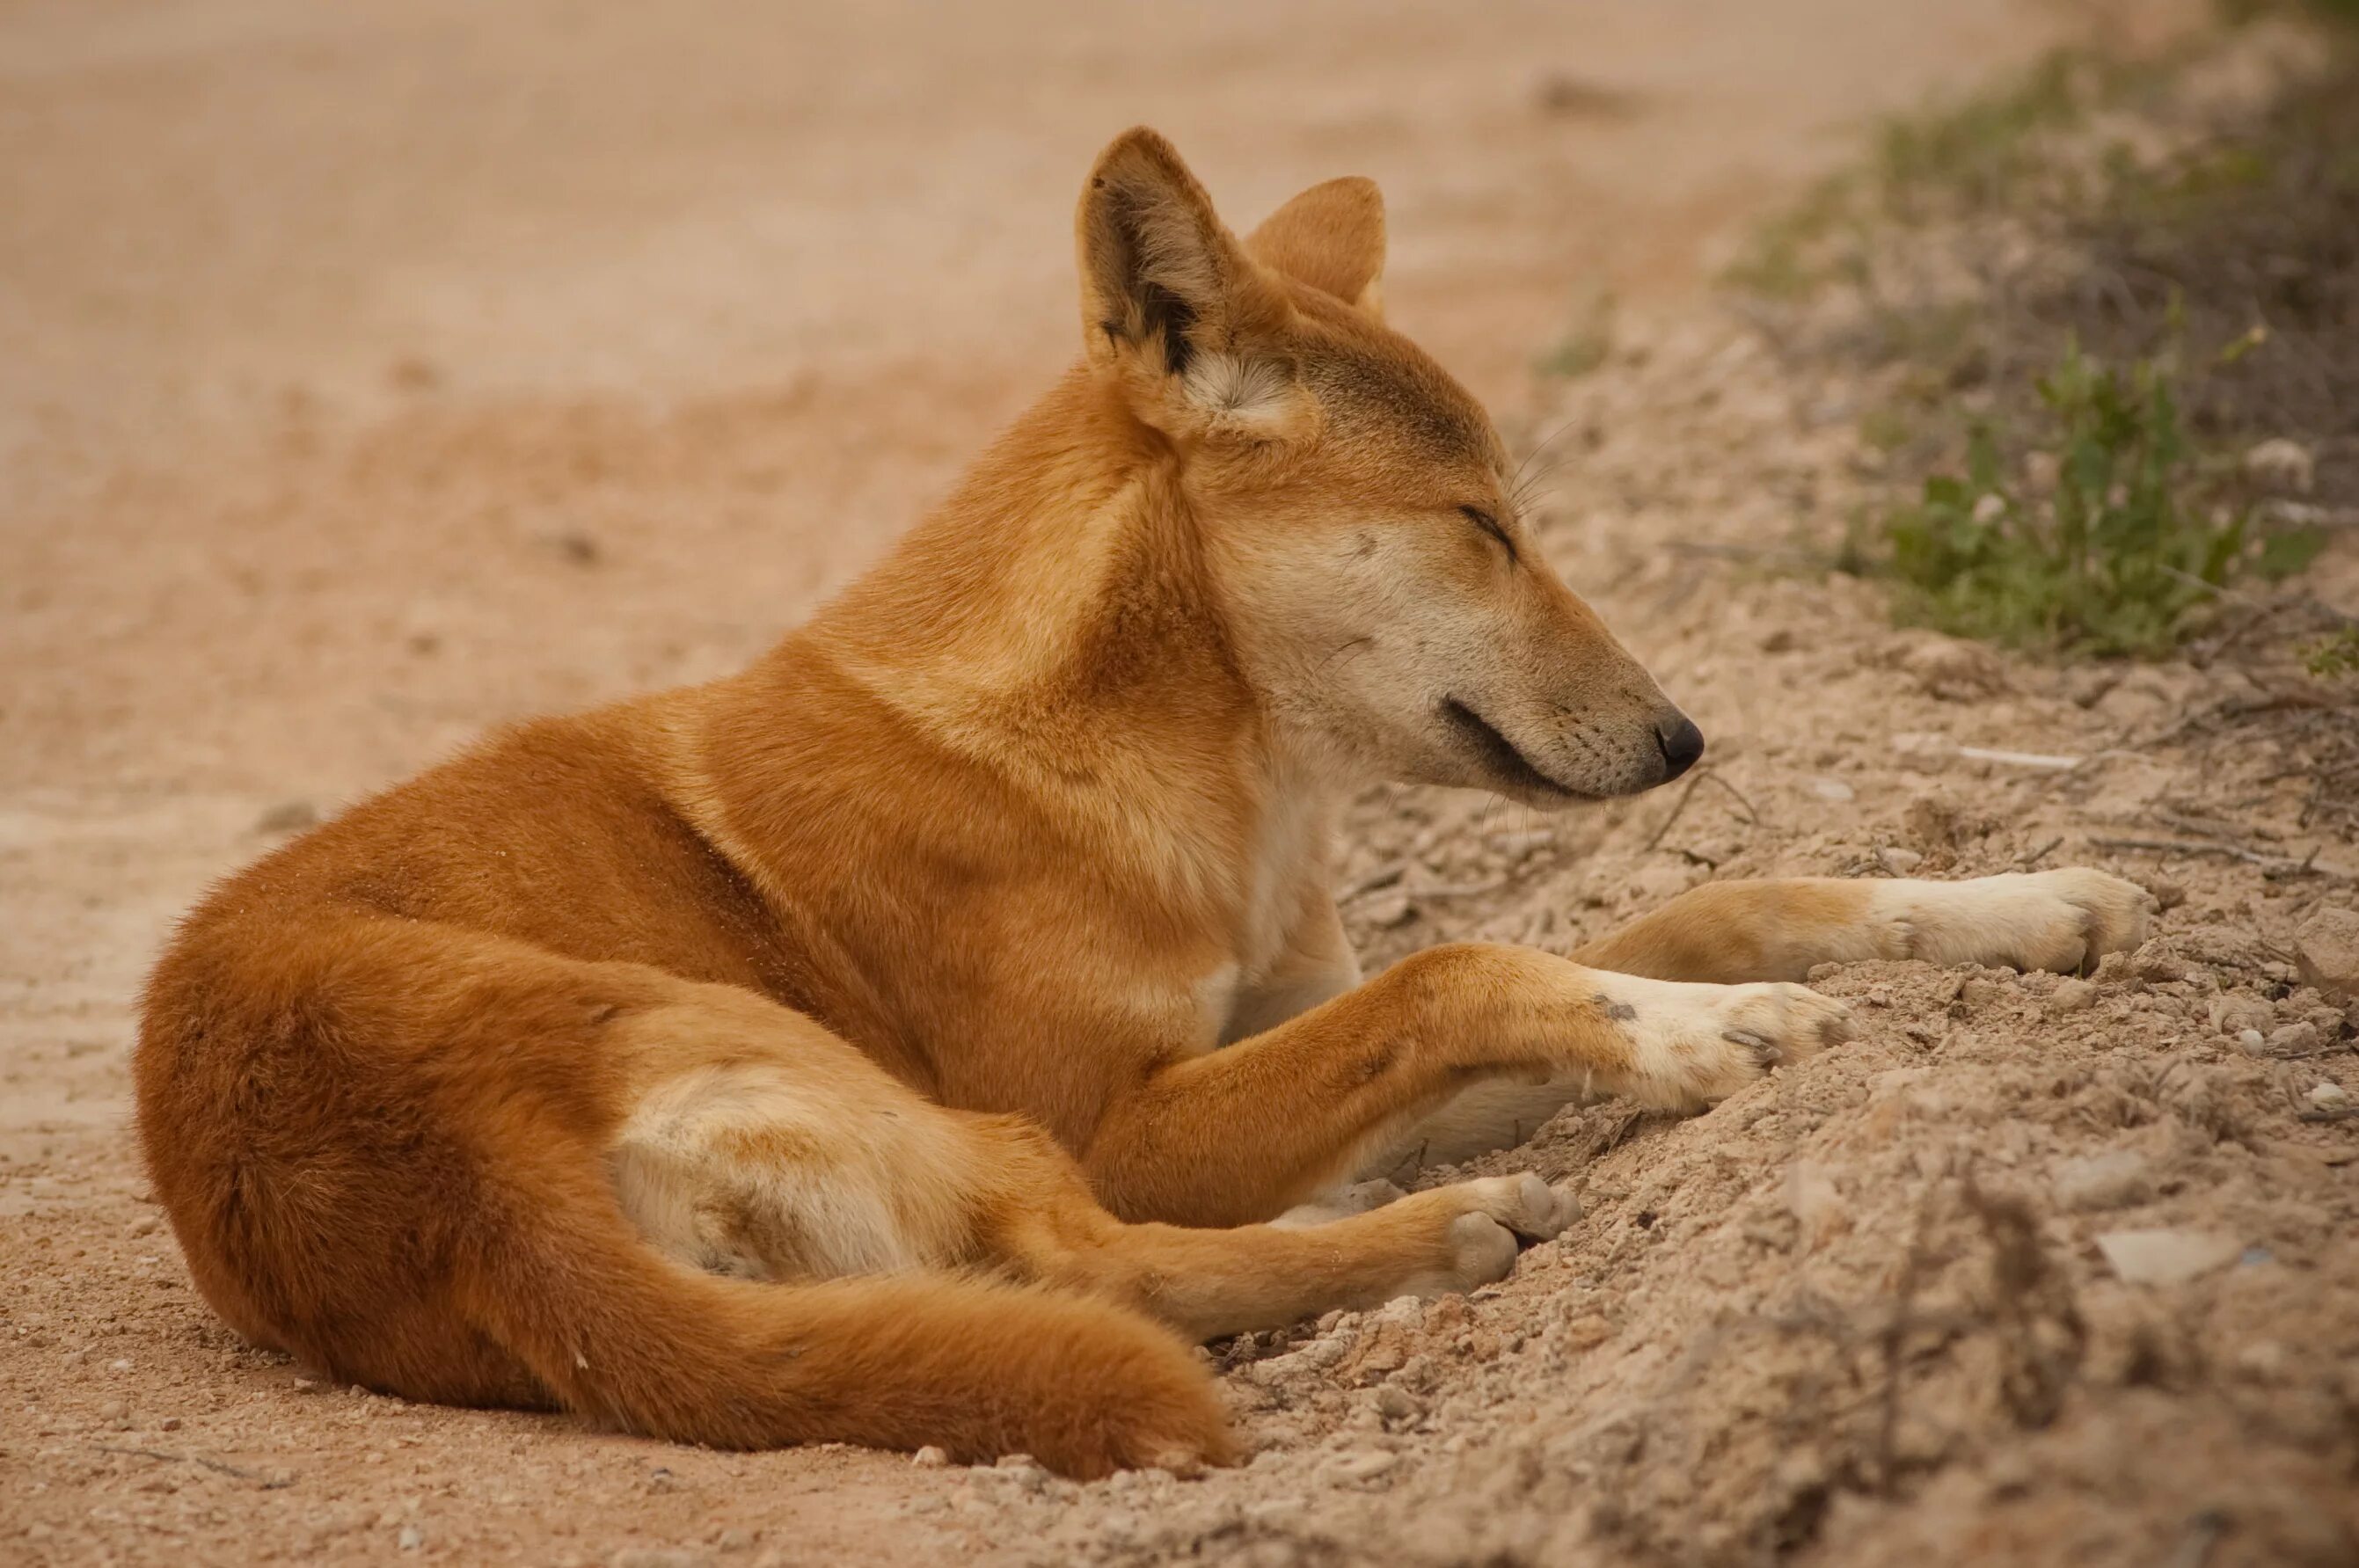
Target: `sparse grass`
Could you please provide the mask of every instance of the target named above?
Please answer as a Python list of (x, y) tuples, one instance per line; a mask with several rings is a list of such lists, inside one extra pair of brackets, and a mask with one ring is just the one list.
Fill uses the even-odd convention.
[(1601, 292), (1578, 311), (1562, 338), (1534, 360), (1533, 370), (1540, 377), (1570, 380), (1587, 375), (1604, 364), (1613, 350), (1614, 297)]
[(2009, 195), (2037, 164), (2038, 133), (2076, 124), (2083, 114), (2091, 66), (2082, 57), (2058, 50), (2048, 55), (2021, 77), (1950, 105), (1889, 120), (1881, 132), (1875, 161), (1876, 185), (1888, 210), (1904, 218), (1930, 198), (1954, 199), (1971, 209), (1988, 206)]
[[(2159, 657), (2211, 625), (2245, 657), (2260, 654), (2265, 601), (2246, 589), (2301, 569), (2326, 542), (2322, 532), (2284, 526), (2302, 507), (2253, 505), (2265, 481), (2242, 471), (2234, 455), (2265, 438), (2289, 437), (2316, 460), (2301, 506), (2337, 509), (2359, 500), (2359, 45), (2336, 45), (2266, 102), (2224, 104), (2182, 89), (2204, 45), (2134, 65), (2060, 53), (1991, 92), (1887, 124), (1860, 168), (1828, 180), (1768, 225), (1722, 281), (1767, 300), (1813, 307), (1773, 316), (1790, 352), (1808, 345), (1882, 372), (1858, 435), (1908, 500), (1870, 504), (1855, 519), (1840, 560), (1893, 583), (1896, 618), (2016, 646), (2064, 654)], [(2359, 653), (2343, 636), (2300, 652), (2324, 677), (2341, 679)], [(2103, 145), (2093, 110), (2128, 111), (2151, 134)]]
[(1723, 268), (1717, 278), (1721, 287), (1783, 302), (1805, 297), (1845, 272), (1847, 260), (1857, 256), (1856, 247), (1829, 253), (1843, 235), (1855, 232), (1864, 219), (1858, 178), (1846, 173), (1821, 180), (1790, 207), (1758, 224), (1737, 256)]
[(2322, 679), (2336, 679), (2359, 674), (2359, 625), (2347, 625), (2304, 650), (2305, 664), (2310, 673)]
[(2090, 108), (2122, 95), (2154, 69), (2105, 60), (2082, 51), (2056, 50), (2020, 75), (1983, 92), (1886, 119), (1876, 129), (1874, 154), (1864, 168), (1822, 178), (1792, 205), (1758, 224), (1741, 253), (1718, 276), (1722, 287), (1781, 302), (1806, 298), (1832, 282), (1862, 282), (1865, 268), (1864, 235), (1877, 220), (1919, 222), (1937, 215), (1985, 210), (2017, 198), (2024, 184), (2070, 175), (2047, 157), (2049, 135), (2080, 125)]
[(2216, 502), (2182, 424), (2170, 374), (2163, 363), (2147, 360), (2123, 369), (2099, 363), (2069, 341), (2063, 357), (2038, 384), (2039, 416), (2032, 428), (2016, 434), (2023, 448), (2054, 454), (2054, 479), (2044, 494), (2007, 478), (2000, 440), (1989, 426), (1975, 431), (1962, 473), (1938, 473), (1926, 480), (1919, 498), (1891, 512), (1863, 555), (1894, 579), (1900, 618), (1958, 634), (2014, 645), (2092, 654), (2159, 655), (2188, 636), (2238, 579), (2279, 578), (2307, 564), (2324, 540), (2314, 531), (2268, 531), (2256, 526), (2248, 509)]

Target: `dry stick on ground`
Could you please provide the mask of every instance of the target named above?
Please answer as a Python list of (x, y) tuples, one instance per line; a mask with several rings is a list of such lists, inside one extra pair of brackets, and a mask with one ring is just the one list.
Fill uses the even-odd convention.
[(1701, 785), (1710, 779), (1729, 793), (1744, 808), (1745, 819), (1749, 826), (1758, 826), (1761, 820), (1758, 810), (1750, 800), (1712, 769), (1708, 766), (1696, 772), (1669, 811), (1644, 846), (1645, 851), (1654, 850), (1682, 814)]
[(122, 1446), (100, 1444), (91, 1445), (95, 1451), (123, 1455), (143, 1457), (163, 1462), (190, 1463), (218, 1473), (259, 1483), (264, 1489), (282, 1489), (294, 1484), (291, 1477), (269, 1476), (201, 1455), (176, 1454), (139, 1447)]
[(2063, 842), (2063, 837), (2060, 835), (2051, 838), (2036, 849), (2019, 857), (2013, 862), (2013, 870), (2027, 871), (2032, 869)]
[(2227, 858), (2258, 866), (2270, 877), (2313, 875), (2339, 881), (2351, 881), (2345, 873), (2315, 865), (2316, 849), (2300, 860), (2267, 855), (2234, 845), (2198, 840), (2172, 840), (2135, 838), (2092, 837), (2088, 841), (2097, 848)]

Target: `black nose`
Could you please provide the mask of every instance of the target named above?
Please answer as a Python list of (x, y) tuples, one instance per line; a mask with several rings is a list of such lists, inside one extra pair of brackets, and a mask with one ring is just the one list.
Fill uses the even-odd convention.
[(1682, 714), (1669, 724), (1657, 728), (1658, 741), (1668, 767), (1666, 779), (1675, 779), (1687, 772), (1701, 756), (1705, 748), (1704, 739), (1697, 726)]

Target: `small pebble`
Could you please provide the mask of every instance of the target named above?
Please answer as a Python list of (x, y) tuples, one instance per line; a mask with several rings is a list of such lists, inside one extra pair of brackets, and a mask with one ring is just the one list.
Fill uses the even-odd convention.
[(2303, 981), (2332, 997), (2359, 1000), (2359, 910), (2321, 905), (2302, 924), (2296, 932), (2296, 956), (2299, 973)]
[(422, 1531), (417, 1525), (404, 1525), (398, 1533), (397, 1541), (399, 1551), (413, 1552), (419, 1550), (425, 1541)]
[(1330, 1467), (1332, 1473), (1346, 1482), (1365, 1482), (1382, 1476), (1397, 1466), (1399, 1462), (1398, 1454), (1382, 1451), (1367, 1451), (1344, 1454), (1333, 1461)]
[(2047, 1010), (2053, 1015), (2063, 1015), (2086, 1011), (2094, 1005), (2097, 999), (2097, 987), (2086, 980), (2068, 977), (2059, 982), (2047, 1000)]
[(950, 1462), (946, 1450), (939, 1445), (926, 1445), (919, 1448), (913, 1456), (912, 1465), (921, 1468), (944, 1468)]
[(2323, 1080), (2310, 1090), (2308, 1097), (2310, 1103), (2321, 1110), (2343, 1110), (2350, 1105), (2350, 1096), (2338, 1083)]
[(2117, 1277), (2128, 1283), (2169, 1286), (2178, 1285), (2237, 1261), (2245, 1249), (2240, 1239), (2225, 1233), (2158, 1229), (2104, 1232), (2094, 1239)]
[(2236, 1041), (2239, 1047), (2246, 1055), (2260, 1056), (2267, 1054), (2267, 1041), (2259, 1029), (2246, 1028), (2237, 1032)]
[(2322, 1044), (2322, 1034), (2315, 1024), (2305, 1021), (2288, 1025), (2273, 1032), (2267, 1036), (2266, 1044), (2268, 1054), (2284, 1056), (2302, 1055), (2317, 1050)]
[(2056, 1169), (2053, 1190), (2059, 1206), (2068, 1210), (2082, 1211), (2107, 1208), (2141, 1201), (2148, 1195), (2149, 1184), (2146, 1159), (2133, 1150), (2115, 1150), (2062, 1162)]
[(133, 1237), (143, 1237), (152, 1234), (159, 1228), (161, 1221), (155, 1215), (144, 1215), (134, 1220), (127, 1228), (127, 1234)]

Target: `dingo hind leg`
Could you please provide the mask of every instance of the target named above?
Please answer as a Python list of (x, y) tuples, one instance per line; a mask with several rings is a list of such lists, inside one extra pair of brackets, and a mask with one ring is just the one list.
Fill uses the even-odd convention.
[(1571, 1201), (1534, 1178), (1493, 1178), (1428, 1192), (1320, 1227), (1208, 1229), (1122, 1222), (1099, 1204), (1075, 1160), (1029, 1121), (943, 1108), (915, 1095), (812, 1022), (752, 997), (718, 989), (633, 1021), (644, 1059), (665, 1066), (624, 1123), (607, 1161), (623, 1209), (649, 1242), (679, 1261), (712, 1272), (783, 1283), (921, 1271), (983, 1270), (1011, 1282), (1088, 1294), (1158, 1318), (1194, 1339), (1289, 1323), (1331, 1309), (1471, 1288), (1504, 1275), (1523, 1239), (1552, 1238), (1571, 1217)]

